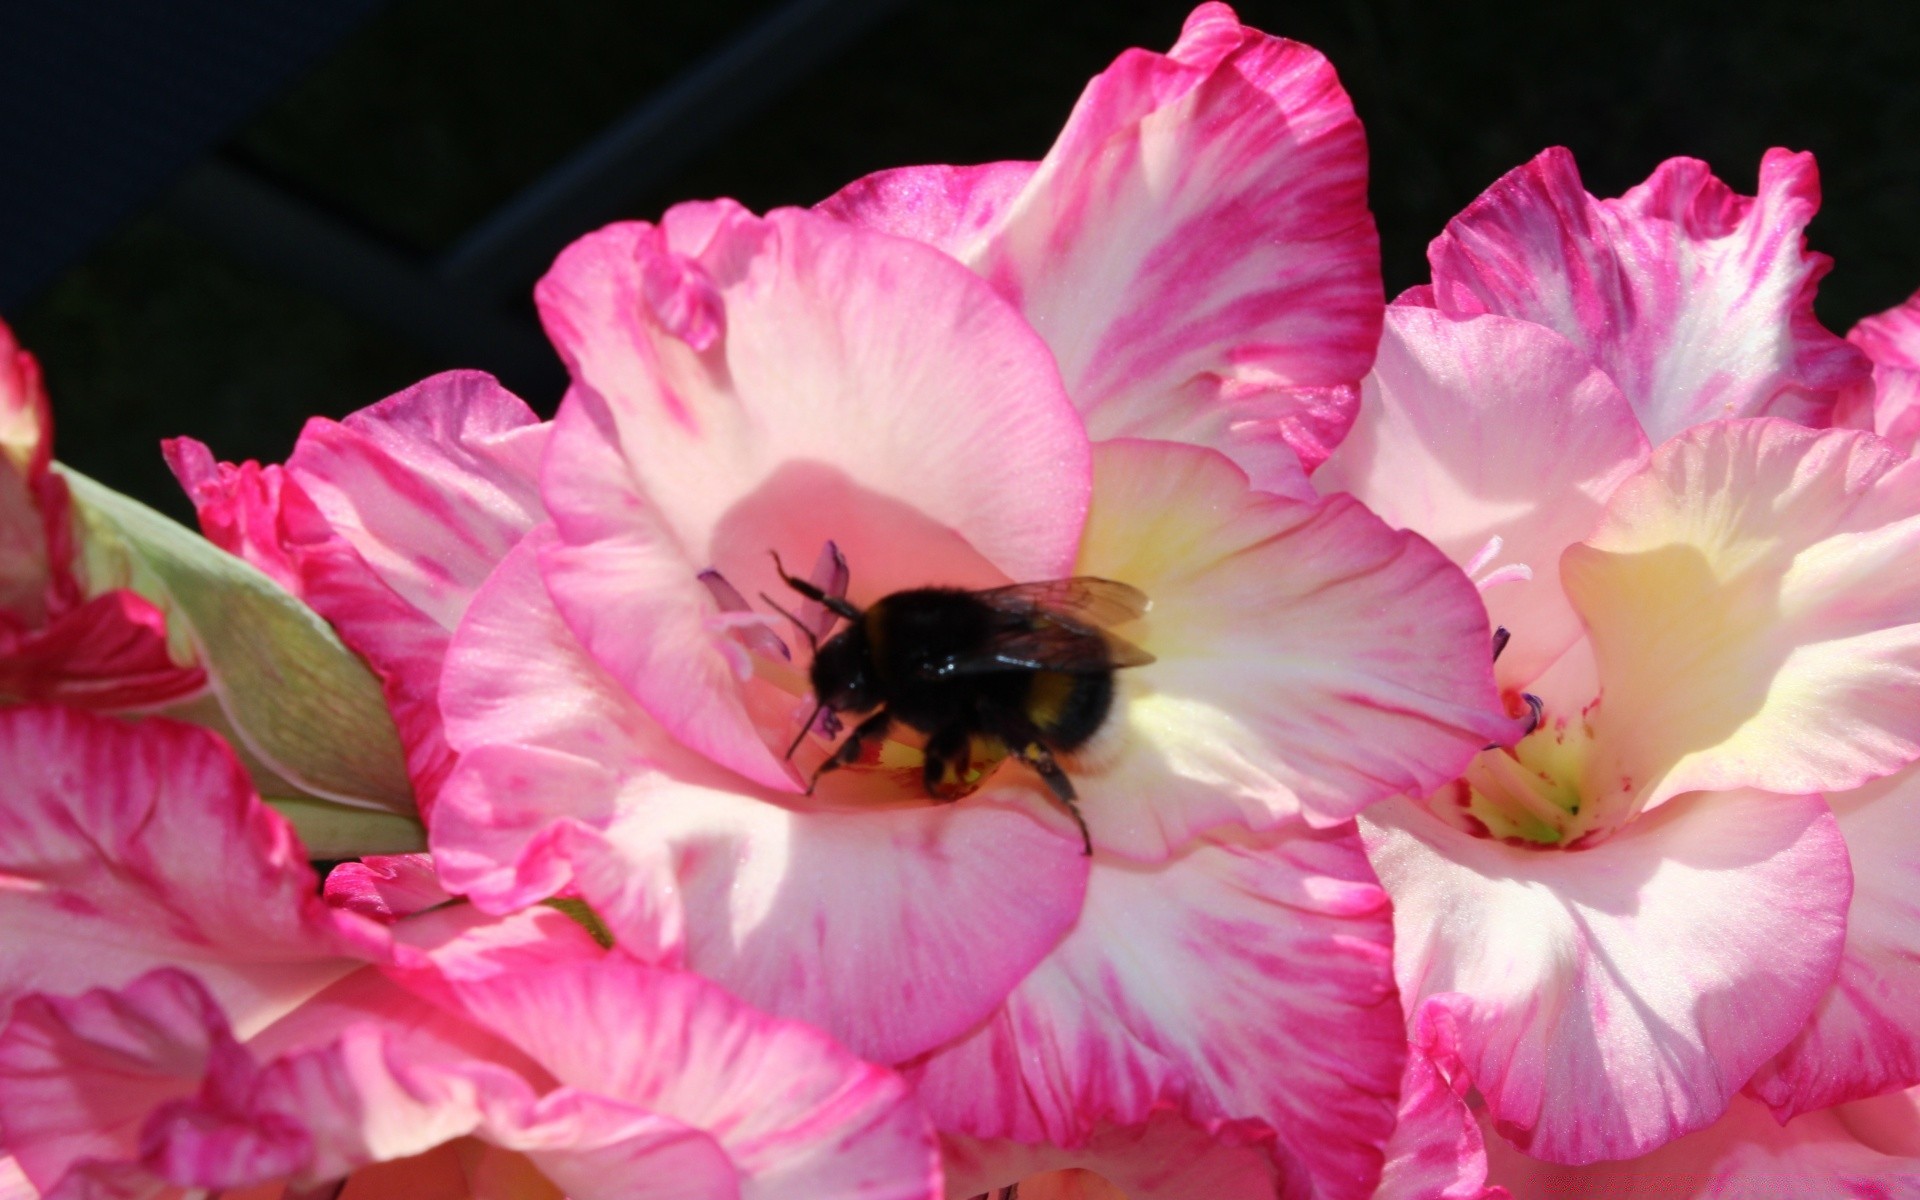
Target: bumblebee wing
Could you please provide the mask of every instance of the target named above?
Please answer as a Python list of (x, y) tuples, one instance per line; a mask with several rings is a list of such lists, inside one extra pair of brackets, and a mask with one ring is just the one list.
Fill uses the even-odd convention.
[(979, 599), (1001, 612), (1022, 613), (1047, 612), (1092, 629), (1124, 624), (1143, 615), (1151, 608), (1151, 601), (1144, 593), (1128, 584), (1092, 576), (1078, 577), (1016, 584), (974, 593)]
[(1118, 668), (1143, 665), (1154, 661), (1154, 656), (1109, 633), (1043, 612), (1022, 617), (1019, 625), (1001, 629), (965, 655), (954, 655), (929, 665), (921, 672), (928, 678), (944, 679), (1014, 670), (1045, 670), (1071, 674), (1098, 674)]

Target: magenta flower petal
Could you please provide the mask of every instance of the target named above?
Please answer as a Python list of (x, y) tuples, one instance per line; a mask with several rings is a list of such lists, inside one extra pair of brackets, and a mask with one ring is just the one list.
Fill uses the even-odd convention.
[(55, 702), (108, 710), (153, 707), (187, 698), (204, 689), (207, 677), (185, 645), (169, 648), (165, 615), (143, 596), (88, 580), (82, 542), (85, 535), (75, 515), (66, 479), (53, 470), (51, 414), (37, 361), (17, 344), (10, 329), (0, 321), (0, 703)]
[(939, 1128), (968, 1137), (1081, 1148), (1103, 1122), (1124, 1127), (1148, 1122), (1161, 1103), (1173, 1103), (1195, 1120), (1252, 1119), (1276, 1131), (1280, 1156), (1324, 1197), (1367, 1197), (1378, 1176), (1407, 1045), (1390, 978), (1388, 912), (1351, 828), (1311, 833), (1296, 828), (1259, 837), (1202, 841), (1168, 863), (1149, 870), (1097, 857), (1082, 921), (1053, 954), (1014, 990), (1003, 1010), (975, 1032), (906, 1069)]
[(1466, 1097), (1468, 1081), (1450, 1079), (1447, 1072), (1458, 1069), (1457, 1048), (1451, 1045), (1452, 1023), (1445, 1012), (1429, 1009), (1425, 1014), (1438, 1019), (1420, 1021), (1402, 1080), (1397, 1123), (1386, 1147), (1386, 1162), (1373, 1200), (1505, 1200), (1505, 1191), (1487, 1186), (1488, 1166), (1485, 1136)]
[(1912, 768), (1854, 790), (1828, 797), (1848, 847), (1854, 882), (1839, 977), (1794, 1041), (1758, 1074), (1748, 1090), (1769, 1105), (1781, 1120), (1835, 1104), (1920, 1085), (1920, 1007), (1912, 1002), (1920, 992), (1920, 768)]
[(1872, 386), (1850, 393), (1849, 413), (1836, 413), (1835, 424), (1869, 429), (1888, 439), (1909, 456), (1920, 442), (1920, 292), (1899, 306), (1862, 320), (1848, 333), (1848, 340), (1864, 350), (1873, 363)]
[(1432, 790), (1459, 772), (1477, 750), (1511, 730), (1494, 697), (1485, 612), (1469, 580), (1430, 544), (1413, 534), (1393, 531), (1349, 496), (1301, 503), (1253, 491), (1243, 473), (1217, 452), (1173, 443), (1120, 440), (1097, 447), (1095, 496), (1077, 572), (1131, 582), (1154, 602), (1146, 617), (1117, 631), (1158, 657), (1155, 663), (1121, 672), (1113, 727), (1090, 747), (1075, 777), (1096, 845), (1145, 861), (1166, 857), (1201, 831), (1232, 822), (1263, 829), (1298, 816), (1322, 826), (1347, 820), (1369, 803), (1400, 792)]
[(1826, 256), (1804, 251), (1802, 231), (1819, 205), (1819, 185), (1812, 155), (1771, 150), (1761, 163), (1757, 198), (1737, 196), (1699, 160), (1672, 158), (1619, 200), (1596, 200), (1584, 190), (1570, 152), (1555, 147), (1503, 177), (1449, 224), (1428, 250), (1433, 272), (1432, 303), (1453, 316), (1491, 311), (1545, 325), (1580, 345), (1624, 392), (1655, 445), (1702, 420), (1773, 415), (1815, 426), (1827, 425), (1841, 391), (1865, 378), (1865, 356), (1821, 326), (1812, 309), (1817, 282), (1831, 265)]
[(1563, 549), (1591, 534), (1613, 489), (1645, 464), (1650, 449), (1628, 402), (1582, 350), (1543, 326), (1490, 314), (1454, 320), (1429, 309), (1397, 306), (1389, 309), (1379, 357), (1365, 384), (1365, 400), (1355, 429), (1313, 478), (1321, 492), (1350, 492), (1390, 524), (1422, 533), (1457, 563), (1504, 571), (1512, 577), (1482, 588), (1491, 622), (1513, 635), (1496, 666), (1499, 678), (1513, 688), (1529, 684), (1579, 638), (1583, 627), (1558, 584), (1558, 563)]
[(483, 588), (456, 640), (444, 695), (450, 738), (463, 757), (430, 824), (436, 860), (446, 884), (492, 910), (507, 911), (573, 886), (598, 911), (621, 944), (649, 957), (675, 957), (770, 1013), (812, 1021), (867, 1058), (890, 1063), (922, 1052), (978, 1023), (1063, 935), (1080, 910), (1087, 867), (1077, 840), (1032, 813), (1046, 804), (1025, 789), (985, 790), (961, 805), (857, 811), (806, 811), (783, 806), (788, 794), (756, 788), (681, 746), (585, 654), (548, 598), (534, 566), (548, 535), (537, 530)]
[(442, 886), (430, 856), (425, 854), (369, 855), (359, 861), (339, 864), (327, 874), (322, 892), (327, 903), (387, 923), (442, 904), (454, 898)]
[(1050, 152), (1023, 182), (1023, 164), (899, 170), (858, 182), (821, 206), (833, 215), (930, 241), (982, 273), (1045, 335), (1095, 439), (1138, 437), (1195, 442), (1228, 452), (1264, 490), (1289, 491), (1301, 465), (1311, 470), (1335, 446), (1353, 418), (1357, 383), (1371, 362), (1382, 306), (1377, 236), (1367, 205), (1365, 135), (1331, 66), (1312, 48), (1242, 26), (1224, 3), (1196, 8), (1171, 54), (1129, 51), (1089, 84)]
[[(760, 220), (728, 204), (679, 206), (659, 226), (615, 225), (570, 246), (537, 290), (544, 319), (577, 380), (558, 420), (544, 475), (547, 500), (563, 540), (542, 565), (556, 601), (594, 657), (685, 744), (764, 786), (798, 791), (789, 769), (750, 717), (726, 632), (708, 624), (716, 605), (697, 577), (714, 568), (744, 594), (781, 591), (768, 551), (780, 550), (801, 570), (828, 540), (846, 552), (856, 603), (904, 586), (1052, 578), (1068, 573), (1089, 487), (1085, 433), (1040, 339), (990, 289), (945, 256), (915, 244), (790, 209)], [(676, 280), (721, 305), (712, 341), (703, 352), (683, 338), (651, 290), (658, 264), (673, 265)]]
[(9, 781), (8, 803), (0, 807), (0, 875), (17, 883), (0, 890), (0, 938), (8, 948), (0, 963), (0, 1011), (24, 993), (121, 985), (156, 967), (189, 962), (222, 1006), (253, 1029), (365, 960), (385, 955), (386, 936), (376, 925), (323, 904), (301, 848), (283, 819), (260, 803), (230, 750), (207, 731), (158, 719), (129, 724), (68, 709), (0, 709), (0, 771)]
[(1639, 1154), (1716, 1120), (1746, 1079), (1794, 1036), (1834, 978), (1844, 935), (1850, 876), (1840, 831), (1822, 799), (1737, 792), (1696, 794), (1639, 817), (1599, 844), (1575, 853), (1509, 846), (1454, 830), (1407, 800), (1379, 805), (1361, 819), (1369, 855), (1395, 905), (1395, 972), (1408, 1009), (1417, 1022), (1450, 1020), (1461, 1063), (1502, 1133), (1537, 1157), (1569, 1164)]
[(167, 967), (140, 977), (119, 993), (99, 988), (65, 1000), (32, 995), (19, 1003), (0, 1038), (0, 1139), (13, 1150), (27, 1177), (50, 1189), (77, 1167), (135, 1162), (164, 1179), (217, 1176), (248, 1181), (286, 1174), (303, 1164), (312, 1147), (303, 1129), (279, 1117), (252, 1111), (248, 1101), (255, 1075), (254, 1063), (233, 1037), (224, 1014), (194, 978)]

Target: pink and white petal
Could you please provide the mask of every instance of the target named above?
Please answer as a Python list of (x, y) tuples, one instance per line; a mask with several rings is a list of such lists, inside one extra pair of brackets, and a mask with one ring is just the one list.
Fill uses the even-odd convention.
[(575, 641), (543, 588), (534, 563), (549, 535), (537, 530), (484, 587), (455, 640), (444, 692), (449, 734), (462, 759), (430, 824), (435, 860), (446, 886), (495, 911), (509, 911), (573, 886), (620, 942), (646, 957), (683, 962), (768, 1012), (817, 1024), (867, 1058), (890, 1063), (918, 1054), (980, 1022), (1057, 942), (1080, 911), (1088, 866), (1066, 822), (1027, 787), (988, 788), (957, 805), (854, 811), (802, 811), (776, 803), (791, 796), (754, 788), (674, 741)]
[(1838, 1103), (1920, 1085), (1920, 1017), (1912, 998), (1920, 993), (1920, 768), (1909, 768), (1893, 776), (1828, 797), (1849, 851), (1854, 881), (1844, 951), (1837, 980), (1793, 1042), (1757, 1074), (1748, 1091), (1770, 1106), (1781, 1120)]
[(1319, 832), (1296, 827), (1255, 837), (1230, 833), (1202, 841), (1152, 869), (1097, 856), (1081, 921), (1060, 947), (1013, 991), (1002, 1010), (976, 1031), (905, 1069), (938, 1126), (949, 1134), (1078, 1148), (1103, 1125), (1137, 1126), (1168, 1102), (1196, 1121), (1251, 1119), (1272, 1127), (1293, 1188), (1328, 1198), (1369, 1196), (1377, 1181), (1407, 1045), (1390, 974), (1391, 916), (1351, 827)]
[(855, 1058), (814, 1028), (757, 1012), (697, 975), (660, 970), (617, 955), (602, 963), (557, 967), (546, 972), (503, 975), (457, 988), (466, 1011), (525, 1051), (565, 1086), (626, 1101), (713, 1135), (741, 1175), (744, 1195), (893, 1200), (938, 1196), (941, 1176), (934, 1133), (899, 1076)]
[(1416, 1045), (1411, 1049), (1402, 1081), (1397, 1124), (1385, 1150), (1386, 1159), (1374, 1200), (1504, 1200), (1505, 1192), (1487, 1185), (1488, 1170), (1485, 1138), (1464, 1096), (1456, 1091), (1433, 1058)]
[(1709, 1128), (1675, 1140), (1645, 1156), (1628, 1161), (1565, 1167), (1531, 1158), (1492, 1136), (1488, 1137), (1492, 1176), (1519, 1197), (1604, 1196), (1612, 1200), (1804, 1200), (1915, 1200), (1920, 1197), (1920, 1153), (1890, 1153), (1854, 1135), (1845, 1108), (1809, 1113), (1782, 1127), (1758, 1102), (1736, 1096), (1727, 1114)]
[(45, 701), (109, 710), (154, 706), (188, 698), (205, 689), (207, 678), (202, 666), (179, 664), (169, 651), (165, 615), (147, 599), (130, 590), (112, 590), (62, 611), (37, 628), (13, 630), (0, 621), (0, 699), (12, 703)]
[(1833, 979), (1841, 951), (1850, 885), (1845, 844), (1822, 799), (1736, 792), (1694, 795), (1632, 821), (1611, 838), (1578, 852), (1535, 850), (1462, 834), (1404, 798), (1377, 806), (1361, 818), (1367, 849), (1395, 906), (1395, 975), (1413, 1021), (1451, 1022), (1451, 1044), (1502, 1133), (1535, 1157), (1568, 1164), (1636, 1155), (1713, 1122), (1756, 1069), (1793, 1038)]
[(68, 999), (35, 994), (19, 1001), (0, 1036), (0, 1138), (27, 1177), (44, 1192), (55, 1188), (72, 1168), (89, 1161), (134, 1161), (140, 1156), (140, 1133), (151, 1111), (170, 1101), (191, 1097), (199, 1090), (217, 1041), (230, 1053), (235, 1049), (224, 1018), (204, 988), (183, 972), (169, 968), (145, 974), (119, 993), (99, 988)]
[[(1328, 410), (1328, 389), (1352, 388), (1371, 362), (1383, 306), (1376, 231), (1368, 205), (1364, 132), (1331, 66), (1312, 48), (1242, 26), (1224, 4), (1197, 7), (1170, 55), (1130, 50), (1088, 85), (1063, 131), (990, 240), (977, 240), (966, 259), (1043, 331), (1094, 437), (1172, 438), (1196, 428), (1191, 408), (1227, 404), (1257, 409), (1311, 469), (1336, 444), (1353, 415), (1352, 400)], [(1242, 461), (1233, 438), (1206, 442)]]
[(429, 854), (369, 855), (358, 861), (338, 864), (326, 876), (322, 895), (328, 904), (387, 923), (442, 904), (454, 898), (441, 885)]
[(928, 165), (883, 170), (858, 179), (815, 206), (817, 211), (848, 223), (924, 243), (970, 264), (977, 262), (1000, 230), (1012, 205), (1023, 193), (1039, 164), (1022, 161), (1005, 161), (968, 166)]
[(1531, 682), (1580, 636), (1581, 625), (1559, 586), (1556, 567), (1563, 549), (1591, 533), (1612, 490), (1646, 463), (1649, 446), (1625, 398), (1578, 347), (1541, 325), (1494, 315), (1451, 319), (1429, 308), (1398, 306), (1389, 309), (1378, 359), (1366, 381), (1360, 419), (1347, 439), (1313, 478), (1322, 493), (1348, 491), (1392, 525), (1421, 533), (1457, 563), (1473, 564), (1495, 538), (1501, 549), (1489, 566), (1525, 565), (1532, 576), (1487, 587), (1482, 592), (1492, 623), (1513, 635), (1495, 670), (1503, 685), (1520, 688)]
[(1893, 442), (1902, 452), (1911, 456), (1920, 439), (1920, 292), (1900, 305), (1862, 320), (1848, 334), (1848, 340), (1863, 350), (1873, 362), (1872, 387), (1854, 390), (1846, 415), (1836, 414), (1835, 424), (1870, 429)]
[(1435, 305), (1451, 315), (1495, 312), (1545, 325), (1583, 347), (1624, 392), (1655, 445), (1701, 422), (1726, 417), (1776, 416), (1824, 427), (1841, 392), (1866, 378), (1865, 356), (1820, 325), (1812, 309), (1817, 282), (1832, 264), (1826, 256), (1805, 252), (1803, 230), (1819, 206), (1819, 180), (1812, 156), (1771, 149), (1761, 161), (1757, 197), (1738, 197), (1699, 160), (1672, 158), (1619, 200), (1596, 200), (1584, 190), (1570, 151), (1553, 147), (1499, 180), (1455, 219), (1429, 249)]
[(1903, 699), (1920, 680), (1920, 593), (1906, 583), (1920, 558), (1920, 469), (1872, 434), (1848, 430), (1813, 431), (1779, 420), (1712, 422), (1658, 448), (1647, 470), (1616, 490), (1600, 528), (1561, 560), (1562, 584), (1589, 629), (1605, 690), (1587, 788), (1593, 798), (1622, 792), (1649, 806), (1688, 791), (1751, 787), (1792, 794), (1853, 788), (1920, 758), (1920, 706)]
[(435, 376), (340, 421), (310, 420), (285, 467), (333, 530), (358, 552), (385, 584), (444, 629), (451, 631), (484, 577), (544, 514), (538, 492), (538, 468), (549, 430), (524, 403), (483, 372), (454, 371)]
[(797, 792), (788, 766), (755, 728), (727, 653), (732, 639), (708, 622), (718, 609), (697, 576), (716, 568), (744, 594), (781, 589), (768, 550), (804, 564), (829, 540), (847, 553), (856, 601), (913, 585), (1053, 578), (1065, 574), (1078, 541), (1089, 486), (1086, 433), (1041, 339), (986, 285), (940, 252), (794, 209), (759, 218), (720, 203), (676, 207), (659, 226), (613, 225), (570, 246), (536, 290), (544, 321), (575, 376), (544, 466), (545, 497), (566, 543), (543, 566), (558, 605), (594, 656), (684, 743), (762, 785)]
[(388, 938), (378, 925), (324, 905), (296, 837), (283, 819), (260, 802), (230, 750), (206, 730), (157, 719), (131, 724), (70, 709), (21, 708), (0, 711), (0, 771), (9, 781), (8, 803), (0, 808), (0, 873), (13, 885), (0, 890), (0, 935), (9, 949), (0, 964), (0, 1007), (32, 991), (69, 992), (92, 986), (119, 987), (157, 965), (191, 965), (244, 1036), (362, 961), (384, 956)]
[(1876, 366), (1888, 366), (1920, 371), (1920, 291), (1899, 305), (1861, 320), (1848, 332), (1847, 339), (1863, 350)]
[(1307, 1177), (1291, 1170), (1285, 1152), (1277, 1148), (1273, 1131), (1257, 1121), (1190, 1121), (1171, 1106), (1160, 1106), (1142, 1124), (1098, 1127), (1083, 1146), (1074, 1149), (1000, 1141), (982, 1141), (952, 1134), (943, 1138), (948, 1200), (964, 1200), (1018, 1183), (1020, 1200), (1264, 1200), (1313, 1194)]
[(1118, 673), (1114, 715), (1073, 774), (1095, 842), (1103, 849), (1148, 861), (1164, 858), (1197, 834), (1228, 822), (1263, 829), (1302, 815), (1313, 824), (1335, 824), (1385, 796), (1436, 787), (1457, 774), (1477, 750), (1512, 733), (1495, 700), (1485, 611), (1471, 582), (1442, 554), (1417, 535), (1392, 530), (1348, 495), (1305, 504), (1259, 493), (1233, 464), (1216, 452), (1168, 442), (1117, 441), (1097, 446), (1095, 500), (1076, 573), (1124, 581), (1144, 591), (1154, 606), (1144, 619), (1116, 629), (1158, 661)]

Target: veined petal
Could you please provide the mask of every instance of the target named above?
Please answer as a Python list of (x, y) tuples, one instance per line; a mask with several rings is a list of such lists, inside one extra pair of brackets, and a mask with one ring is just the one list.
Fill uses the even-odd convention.
[(1883, 776), (1920, 757), (1920, 705), (1906, 698), (1920, 682), (1920, 593), (1907, 582), (1920, 561), (1920, 471), (1871, 434), (1844, 430), (1812, 431), (1778, 420), (1716, 422), (1689, 432), (1657, 449), (1648, 469), (1616, 490), (1601, 528), (1562, 558), (1562, 583), (1590, 631), (1604, 690), (1588, 798), (1623, 793), (1648, 806), (1687, 791), (1750, 787), (1790, 794), (1843, 790)]
[(1273, 1131), (1257, 1121), (1190, 1121), (1170, 1105), (1156, 1108), (1143, 1123), (1127, 1126), (1102, 1125), (1078, 1148), (978, 1140), (956, 1135), (943, 1137), (949, 1200), (964, 1200), (1017, 1183), (1019, 1200), (1264, 1200), (1310, 1194), (1310, 1181), (1291, 1169), (1285, 1152), (1277, 1148)]
[(567, 1088), (621, 1099), (712, 1134), (740, 1174), (743, 1196), (833, 1197), (855, 1200), (920, 1200), (940, 1193), (939, 1154), (931, 1128), (903, 1082), (891, 1072), (858, 1060), (813, 1028), (757, 1013), (704, 979), (615, 957), (601, 963), (557, 967), (545, 972), (502, 975), (457, 989), (466, 1011), (528, 1053)]
[(1841, 390), (1866, 378), (1865, 356), (1820, 325), (1812, 307), (1817, 283), (1831, 265), (1827, 256), (1805, 252), (1802, 231), (1819, 205), (1818, 178), (1812, 155), (1771, 149), (1761, 162), (1757, 198), (1737, 196), (1699, 160), (1676, 158), (1663, 163), (1647, 181), (1616, 200), (1596, 200), (1585, 191), (1569, 151), (1554, 147), (1499, 180), (1454, 220), (1428, 250), (1433, 276), (1432, 302), (1448, 314), (1501, 313), (1551, 327), (1585, 349), (1626, 395), (1655, 445), (1704, 420), (1769, 415), (1824, 427)]
[(941, 1130), (970, 1137), (1079, 1148), (1103, 1125), (1138, 1126), (1169, 1102), (1196, 1121), (1250, 1119), (1272, 1127), (1291, 1188), (1327, 1197), (1369, 1197), (1377, 1179), (1407, 1046), (1389, 975), (1390, 916), (1350, 828), (1315, 832), (1296, 827), (1255, 837), (1222, 834), (1150, 869), (1097, 855), (1081, 922), (985, 1025), (906, 1070)]
[(1830, 1105), (1920, 1084), (1920, 1017), (1912, 998), (1920, 993), (1920, 768), (1912, 768), (1854, 790), (1828, 796), (1849, 852), (1855, 882), (1838, 978), (1794, 1041), (1757, 1074), (1749, 1090), (1772, 1108), (1781, 1120)]
[(36, 628), (12, 629), (0, 623), (0, 701), (65, 703), (103, 710), (147, 707), (184, 699), (206, 686), (206, 672), (199, 666), (181, 666), (169, 651), (166, 615), (148, 599), (130, 590), (115, 589), (61, 611)]
[(328, 903), (387, 923), (437, 906), (453, 899), (438, 880), (431, 857), (423, 853), (392, 855), (373, 855), (335, 866), (325, 877), (323, 895)]
[(1464, 1095), (1465, 1081), (1455, 1088), (1428, 1050), (1417, 1042), (1410, 1051), (1401, 1086), (1398, 1119), (1386, 1149), (1386, 1162), (1373, 1200), (1504, 1200), (1504, 1191), (1487, 1186), (1487, 1157), (1485, 1138)]
[(1011, 205), (1022, 195), (1039, 164), (1020, 161), (1005, 161), (971, 166), (915, 166), (885, 170), (858, 179), (816, 206), (816, 210), (843, 221), (928, 244), (970, 265), (977, 263), (1000, 231)]
[(1494, 697), (1485, 611), (1467, 578), (1422, 538), (1390, 529), (1349, 496), (1302, 504), (1259, 493), (1223, 455), (1190, 445), (1124, 440), (1097, 446), (1095, 500), (1076, 572), (1130, 583), (1153, 600), (1150, 613), (1116, 632), (1155, 655), (1158, 661), (1117, 674), (1114, 715), (1073, 774), (1096, 845), (1147, 861), (1167, 856), (1199, 832), (1231, 821), (1262, 829), (1303, 814), (1313, 824), (1335, 824), (1386, 795), (1437, 787), (1462, 769), (1475, 751), (1511, 730)]
[(892, 1062), (916, 1055), (980, 1022), (1063, 935), (1080, 910), (1087, 869), (1078, 840), (1030, 786), (989, 787), (955, 805), (810, 812), (782, 806), (791, 795), (753, 787), (674, 741), (575, 641), (542, 586), (534, 563), (549, 535), (542, 529), (513, 553), (485, 587), (456, 638), (443, 694), (450, 739), (463, 756), (430, 826), (436, 861), (446, 885), (490, 909), (505, 912), (574, 886), (621, 942), (643, 956), (682, 962), (766, 1011), (815, 1023), (870, 1060)]
[(119, 986), (155, 967), (189, 963), (242, 1031), (256, 1029), (362, 960), (383, 956), (387, 938), (377, 925), (322, 904), (300, 845), (284, 821), (259, 801), (229, 749), (205, 730), (156, 719), (130, 724), (69, 709), (20, 708), (0, 711), (0, 774), (9, 780), (8, 800), (0, 813), (0, 939), (8, 948), (0, 964), (0, 1010), (30, 991), (69, 992), (92, 986)]
[[(76, 1165), (138, 1160), (143, 1154), (142, 1135), (151, 1115), (171, 1103), (191, 1100), (205, 1088), (210, 1101), (231, 1098), (251, 1085), (251, 1063), (234, 1042), (224, 1015), (203, 987), (180, 970), (165, 968), (140, 977), (120, 993), (98, 988), (68, 999), (34, 995), (19, 1001), (0, 1036), (0, 1138), (41, 1191), (53, 1189)], [(274, 1160), (283, 1172), (303, 1158), (307, 1148), (298, 1131), (276, 1122), (265, 1128), (240, 1120), (223, 1129), (229, 1154)]]
[[(1920, 1197), (1920, 1147), (1888, 1148), (1856, 1133), (1860, 1104), (1806, 1114), (1783, 1127), (1760, 1105), (1744, 1097), (1735, 1097), (1727, 1114), (1709, 1128), (1675, 1140), (1645, 1156), (1628, 1161), (1566, 1167), (1528, 1157), (1492, 1136), (1488, 1137), (1492, 1178), (1511, 1189), (1514, 1197), (1606, 1197), (1610, 1200), (1807, 1200), (1915, 1200)], [(1913, 1100), (1903, 1096), (1887, 1098), (1910, 1106)]]
[(1311, 470), (1337, 443), (1353, 417), (1357, 383), (1371, 361), (1382, 309), (1376, 230), (1367, 205), (1365, 135), (1331, 66), (1312, 48), (1242, 26), (1225, 4), (1197, 7), (1169, 55), (1130, 50), (1089, 84), (1056, 142), (1016, 197), (1006, 198), (1020, 163), (968, 169), (919, 168), (860, 181), (822, 207), (836, 215), (929, 240), (971, 265), (1014, 302), (1048, 341), (1095, 438), (1134, 437), (1192, 441), (1229, 453), (1264, 490), (1281, 490), (1300, 464)]
[(1591, 533), (1613, 488), (1645, 464), (1650, 448), (1626, 399), (1580, 348), (1540, 325), (1494, 315), (1454, 319), (1422, 307), (1389, 308), (1379, 356), (1366, 382), (1360, 418), (1348, 438), (1313, 478), (1322, 493), (1348, 491), (1391, 524), (1426, 536), (1457, 563), (1471, 564), (1496, 537), (1501, 548), (1489, 566), (1520, 564), (1531, 569), (1532, 577), (1488, 586), (1482, 593), (1492, 623), (1513, 634), (1495, 669), (1502, 683), (1517, 687), (1530, 683), (1580, 636), (1581, 625), (1559, 586), (1556, 567), (1563, 549)]
[(482, 372), (456, 371), (435, 376), (340, 421), (309, 420), (285, 469), (312, 501), (332, 531), (352, 546), (385, 584), (442, 629), (451, 631), (484, 577), (543, 515), (536, 475), (549, 430), (524, 403)]
[(1537, 1157), (1568, 1164), (1635, 1155), (1714, 1121), (1753, 1072), (1791, 1039), (1831, 983), (1840, 956), (1850, 884), (1845, 843), (1821, 799), (1739, 792), (1697, 794), (1635, 819), (1614, 836), (1582, 851), (1542, 851), (1462, 834), (1404, 798), (1375, 807), (1361, 818), (1368, 853), (1395, 905), (1395, 975), (1413, 1021), (1451, 1022), (1451, 1043), (1502, 1133)]
[[(1064, 576), (1079, 538), (1088, 485), (1086, 435), (1043, 342), (993, 291), (946, 256), (919, 245), (792, 209), (761, 219), (721, 203), (676, 207), (659, 226), (615, 225), (567, 249), (536, 292), (547, 327), (575, 375), (544, 466), (545, 494), (564, 542), (542, 564), (556, 601), (593, 656), (685, 744), (764, 786), (797, 791), (788, 767), (753, 724), (727, 651), (734, 643), (707, 621), (718, 609), (697, 576), (715, 568), (744, 593), (781, 591), (769, 550), (803, 565), (829, 540), (846, 552), (857, 603), (903, 587), (943, 582), (964, 585)], [(680, 317), (711, 309), (695, 328)]]

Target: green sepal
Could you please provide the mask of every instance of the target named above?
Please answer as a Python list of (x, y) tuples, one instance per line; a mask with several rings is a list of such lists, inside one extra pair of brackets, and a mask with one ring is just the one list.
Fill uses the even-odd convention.
[[(263, 572), (161, 514), (64, 466), (57, 466), (73, 497), (82, 560), (91, 591), (120, 586), (135, 589), (166, 611), (170, 637), (185, 637), (193, 658), (204, 666), (238, 750), (302, 793), (348, 806), (402, 814), (418, 828), (402, 745), (375, 676), (314, 611)], [(381, 851), (360, 847), (341, 847), (348, 857)]]
[(309, 859), (328, 861), (356, 859), (366, 855), (398, 854), (424, 851), (427, 847), (426, 828), (415, 818), (390, 812), (349, 806), (307, 797), (269, 797), (264, 802), (286, 818), (300, 836)]

